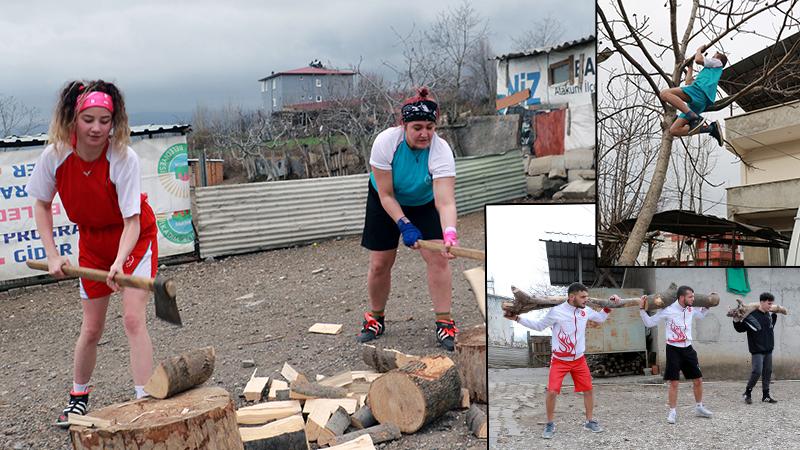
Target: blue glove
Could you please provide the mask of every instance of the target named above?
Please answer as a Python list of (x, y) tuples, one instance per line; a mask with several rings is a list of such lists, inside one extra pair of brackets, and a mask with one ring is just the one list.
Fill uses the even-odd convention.
[(422, 234), (420, 230), (414, 225), (405, 217), (402, 217), (397, 223), (399, 229), (402, 234), (403, 242), (406, 246), (411, 247), (419, 240), (422, 239)]

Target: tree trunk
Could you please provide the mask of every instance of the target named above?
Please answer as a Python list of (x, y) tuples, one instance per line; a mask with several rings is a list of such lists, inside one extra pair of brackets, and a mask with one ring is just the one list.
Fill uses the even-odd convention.
[(157, 367), (144, 389), (153, 398), (164, 399), (203, 383), (212, 375), (215, 363), (215, 352), (213, 347), (206, 347), (181, 354), (165, 360)]
[(676, 116), (675, 110), (671, 108), (664, 113), (662, 123), (662, 134), (659, 153), (652, 179), (645, 198), (633, 229), (627, 239), (621, 255), (616, 265), (621, 266), (634, 266), (652, 219), (657, 210), (658, 205), (663, 189), (669, 165), (674, 137), (668, 131)]
[[(737, 303), (737, 307), (733, 307), (725, 314), (729, 317), (733, 318), (734, 321), (739, 322), (743, 320), (754, 311), (759, 308), (759, 303), (754, 303), (744, 304), (741, 299), (736, 299)], [(772, 313), (788, 314), (788, 311), (782, 306), (773, 304), (770, 308), (769, 312)]]
[(218, 387), (202, 387), (188, 391), (166, 400), (149, 398), (113, 405), (91, 412), (92, 416), (116, 422), (109, 427), (99, 429), (80, 426), (72, 426), (69, 431), (73, 446), (76, 450), (85, 449), (122, 449), (139, 450), (160, 448), (201, 449), (242, 449), (243, 445), (236, 421), (233, 401), (227, 391)]
[(390, 371), (374, 381), (370, 387), (367, 402), (374, 416), (379, 423), (395, 423), (403, 433), (414, 433), (428, 423), (450, 410), (459, 407), (461, 386), (457, 368), (452, 360), (444, 356), (429, 356), (409, 363), (401, 368)]
[(487, 370), (486, 359), (487, 355), (486, 340), (486, 328), (484, 324), (456, 334), (454, 361), (458, 370), (462, 387), (469, 390), (470, 399), (475, 402), (488, 403), (487, 384)]

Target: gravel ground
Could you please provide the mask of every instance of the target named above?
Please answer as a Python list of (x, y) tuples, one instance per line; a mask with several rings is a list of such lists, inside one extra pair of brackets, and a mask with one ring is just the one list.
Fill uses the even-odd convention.
[(715, 415), (710, 419), (695, 417), (693, 412), (694, 402), (690, 383), (682, 383), (679, 389), (678, 420), (676, 426), (666, 423), (666, 407), (667, 386), (662, 384), (617, 383), (612, 385), (595, 385), (595, 407), (594, 416), (605, 429), (603, 433), (594, 434), (583, 429), (584, 409), (582, 396), (573, 392), (571, 387), (564, 389), (556, 402), (556, 436), (550, 440), (541, 439), (541, 434), (546, 420), (544, 386), (531, 384), (490, 384), (490, 434), (491, 449), (553, 448), (558, 449), (611, 448), (626, 449), (704, 449), (799, 448), (797, 444), (800, 432), (791, 419), (800, 407), (800, 382), (780, 381), (772, 383), (771, 394), (779, 401), (776, 405), (760, 403), (760, 382), (755, 388), (752, 406), (742, 402), (743, 381), (719, 381), (704, 383), (704, 403)]
[[(187, 350), (211, 344), (216, 349), (217, 361), (213, 379), (206, 383), (219, 385), (232, 393), (238, 407), (244, 405), (244, 399), (238, 397), (254, 369), (242, 367), (242, 360), (254, 359), (261, 376), (280, 369), (285, 361), (311, 377), (317, 374), (332, 375), (345, 370), (366, 369), (355, 341), (366, 305), (366, 277), (369, 253), (359, 245), (361, 237), (348, 237), (312, 245), (161, 268), (161, 273), (179, 283), (178, 301), (185, 327), (176, 328), (155, 319), (152, 308), (148, 311), (148, 323), (157, 361)], [(69, 397), (73, 347), (79, 331), (81, 313), (75, 280), (0, 294), (3, 307), (0, 328), (0, 448), (25, 449), (70, 449), (67, 433), (51, 425)], [(434, 320), (422, 258), (402, 247), (393, 272), (393, 289), (387, 309), (387, 332), (378, 343), (412, 354), (445, 353), (436, 343)], [(90, 407), (97, 408), (131, 399), (133, 388), (128, 366), (127, 340), (124, 333), (118, 298), (112, 298), (105, 333), (99, 345), (97, 366), (91, 382), (94, 386)], [(486, 441), (474, 439), (464, 422), (465, 412), (453, 410), (415, 434), (380, 447), (388, 449), (409, 448), (441, 449), (486, 448)], [(479, 265), (474, 261), (459, 259), (452, 262), (454, 302), (452, 310), (459, 327), (466, 328), (484, 322), (461, 271)], [(466, 247), (484, 249), (484, 218), (482, 212), (460, 217), (461, 244)], [(344, 323), (343, 333), (334, 336), (310, 334), (305, 331), (315, 322)], [(252, 343), (270, 337), (278, 339), (268, 343)]]

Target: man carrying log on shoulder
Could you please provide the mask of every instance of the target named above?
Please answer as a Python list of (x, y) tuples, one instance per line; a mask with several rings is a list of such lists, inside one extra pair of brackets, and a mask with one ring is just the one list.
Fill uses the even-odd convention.
[(692, 337), (691, 330), (693, 318), (703, 319), (708, 312), (708, 308), (703, 307), (698, 310), (692, 307), (695, 295), (693, 289), (688, 286), (680, 286), (676, 293), (676, 301), (662, 309), (653, 316), (649, 316), (646, 311), (647, 296), (642, 296), (640, 300), (640, 314), (645, 326), (649, 328), (657, 325), (659, 321), (664, 320), (666, 332), (666, 367), (663, 380), (669, 381), (668, 401), (670, 409), (666, 421), (671, 424), (676, 423), (677, 417), (676, 406), (680, 372), (683, 372), (685, 379), (693, 381), (693, 389), (696, 402), (695, 412), (698, 417), (712, 418), (712, 413), (702, 404), (702, 374), (700, 369), (696, 351), (692, 347)]
[(760, 302), (759, 307), (748, 315), (740, 322), (734, 321), (733, 326), (738, 333), (747, 332), (748, 346), (752, 359), (752, 371), (743, 396), (744, 401), (748, 404), (752, 404), (751, 392), (759, 378), (763, 376), (762, 381), (762, 402), (771, 403), (777, 403), (770, 395), (769, 390), (772, 368), (772, 353), (774, 346), (774, 326), (777, 320), (777, 314), (773, 312), (770, 317), (769, 311), (774, 301), (774, 297), (771, 293), (765, 292), (760, 295)]
[[(551, 308), (541, 320), (535, 320), (517, 315), (505, 317), (515, 321), (526, 327), (539, 331), (552, 326), (552, 358), (546, 396), (546, 406), (547, 422), (542, 437), (546, 439), (552, 438), (555, 432), (554, 417), (556, 397), (560, 392), (563, 380), (567, 373), (570, 373), (574, 383), (575, 392), (583, 392), (586, 418), (584, 429), (594, 432), (600, 432), (604, 430), (593, 417), (593, 391), (591, 374), (584, 355), (586, 323), (590, 320), (600, 323), (606, 320), (611, 309), (605, 308), (599, 312), (585, 306), (589, 298), (587, 287), (580, 283), (574, 283), (569, 286), (567, 301)], [(621, 299), (615, 295), (608, 300), (618, 305)]]

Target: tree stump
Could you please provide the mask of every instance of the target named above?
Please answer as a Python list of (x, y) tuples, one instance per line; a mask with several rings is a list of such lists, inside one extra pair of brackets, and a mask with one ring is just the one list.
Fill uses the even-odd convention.
[(417, 361), (413, 361), (400, 368), (390, 371), (374, 381), (370, 387), (367, 402), (376, 420), (380, 423), (395, 423), (403, 433), (414, 433), (428, 423), (450, 410), (458, 407), (460, 403), (461, 385), (457, 368), (452, 360), (444, 356), (426, 356)]
[(488, 403), (487, 382), (487, 370), (486, 359), (487, 355), (486, 342), (486, 328), (484, 324), (459, 333), (456, 337), (454, 358), (463, 388), (469, 389), (470, 398), (473, 402)]
[(236, 420), (234, 404), (228, 392), (219, 387), (203, 387), (190, 390), (166, 400), (147, 398), (109, 406), (98, 410), (90, 411), (89, 415), (114, 422), (110, 427), (92, 428), (73, 425), (69, 430), (74, 449), (144, 450), (157, 449), (210, 449), (215, 450), (244, 449)]

